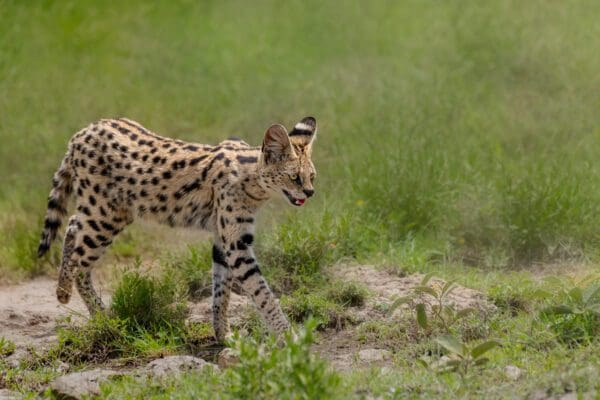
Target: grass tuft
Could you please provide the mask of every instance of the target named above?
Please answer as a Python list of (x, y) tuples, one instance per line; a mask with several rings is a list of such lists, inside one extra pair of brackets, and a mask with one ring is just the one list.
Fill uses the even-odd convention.
[(111, 313), (121, 320), (126, 321), (129, 332), (137, 329), (149, 331), (159, 331), (163, 328), (183, 326), (187, 313), (187, 305), (185, 301), (185, 293), (182, 289), (179, 281), (172, 275), (166, 274), (156, 277), (143, 274), (138, 268), (124, 270), (113, 294), (110, 309)]

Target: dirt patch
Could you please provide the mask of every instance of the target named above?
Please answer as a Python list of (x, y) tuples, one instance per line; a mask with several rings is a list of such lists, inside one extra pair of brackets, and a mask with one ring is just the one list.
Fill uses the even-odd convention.
[(0, 336), (10, 340), (16, 344), (17, 348), (13, 357), (18, 358), (25, 353), (27, 348), (31, 347), (37, 351), (48, 348), (56, 339), (56, 329), (66, 317), (77, 318), (83, 318), (87, 316), (87, 310), (76, 292), (68, 305), (63, 305), (58, 302), (55, 293), (57, 280), (46, 277), (42, 277), (16, 285), (0, 287)]
[[(332, 269), (333, 274), (344, 281), (353, 281), (358, 282), (366, 286), (374, 295), (368, 300), (366, 309), (373, 308), (377, 309), (377, 304), (391, 304), (396, 298), (410, 295), (414, 287), (419, 286), (424, 276), (423, 274), (414, 274), (402, 277), (383, 270), (376, 269), (375, 267), (367, 265), (339, 265)], [(447, 297), (447, 303), (453, 305), (459, 310), (467, 308), (474, 308), (484, 310), (495, 308), (487, 299), (485, 295), (475, 290), (458, 285)], [(443, 286), (445, 281), (433, 277), (428, 284)]]
[[(424, 276), (420, 274), (415, 274), (403, 277), (368, 265), (338, 265), (331, 268), (331, 273), (336, 277), (344, 281), (353, 281), (361, 283), (369, 289), (371, 295), (362, 307), (353, 309), (354, 319), (358, 324), (368, 321), (379, 321), (405, 317), (402, 309), (398, 309), (391, 317), (385, 314), (385, 310), (396, 298), (410, 295), (414, 286), (419, 286)], [(376, 365), (381, 367), (393, 363), (393, 357), (383, 357), (379, 359), (371, 357), (364, 357), (364, 354), (382, 352), (384, 350), (360, 343), (355, 326), (341, 331), (329, 331), (322, 334), (315, 346), (315, 350), (322, 356), (330, 361), (334, 369), (343, 371)], [(446, 304), (453, 304), (457, 310), (468, 308), (474, 308), (483, 312), (492, 312), (495, 308), (481, 292), (458, 285), (450, 294), (447, 299)], [(429, 281), (434, 285), (444, 285), (444, 281), (435, 278)]]

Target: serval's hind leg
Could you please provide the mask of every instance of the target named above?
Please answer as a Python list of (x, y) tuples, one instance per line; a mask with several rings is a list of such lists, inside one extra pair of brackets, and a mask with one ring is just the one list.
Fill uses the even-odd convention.
[(76, 235), (81, 225), (76, 215), (70, 217), (65, 236), (63, 248), (63, 252), (59, 275), (58, 285), (56, 293), (60, 303), (65, 304), (69, 302), (72, 292), (73, 279), (75, 267), (73, 263), (72, 257), (75, 247)]
[(81, 297), (84, 301), (91, 315), (95, 312), (101, 311), (105, 308), (101, 298), (97, 293), (93, 286), (91, 275), (91, 268), (80, 268), (76, 274), (75, 281), (77, 289)]

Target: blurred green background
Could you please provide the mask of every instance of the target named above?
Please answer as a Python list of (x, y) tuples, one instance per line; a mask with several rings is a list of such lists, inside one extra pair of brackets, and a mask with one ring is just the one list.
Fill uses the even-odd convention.
[[(289, 127), (304, 115), (315, 115), (320, 125), (314, 156), (319, 175), (316, 198), (301, 210), (292, 210), (280, 229), (269, 223), (271, 212), (264, 214), (262, 232), (279, 229), (292, 239), (299, 233), (327, 244), (331, 257), (387, 258), (403, 263), (414, 254), (491, 268), (524, 266), (566, 258), (595, 258), (600, 246), (598, 230), (600, 188), (597, 161), (600, 150), (600, 2), (588, 1), (291, 1), (167, 1), (159, 2), (59, 1), (0, 1), (0, 8), (0, 250), (0, 269), (41, 272), (34, 255), (51, 178), (73, 133), (99, 118), (126, 116), (163, 135), (213, 144), (233, 134), (258, 145), (267, 126), (278, 121)], [(141, 241), (135, 234), (122, 240)]]

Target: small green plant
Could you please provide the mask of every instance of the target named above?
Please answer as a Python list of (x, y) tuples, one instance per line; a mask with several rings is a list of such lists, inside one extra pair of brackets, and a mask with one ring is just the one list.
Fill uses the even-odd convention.
[(219, 370), (206, 368), (199, 372), (185, 373), (162, 380), (148, 378), (134, 379), (130, 377), (105, 383), (102, 388), (102, 398), (114, 399), (129, 398), (180, 398), (233, 400), (238, 399), (325, 400), (346, 398), (345, 388), (341, 384), (340, 377), (322, 360), (311, 349), (314, 339), (314, 330), (318, 322), (310, 319), (304, 328), (300, 328), (296, 339), (287, 334), (284, 343), (278, 343), (274, 337), (270, 337), (266, 342), (247, 338), (239, 338), (232, 341), (232, 349), (239, 361), (231, 367)]
[(3, 337), (0, 337), (0, 359), (7, 357), (14, 353), (16, 346), (13, 342)]
[[(400, 306), (406, 304), (415, 312), (417, 324), (424, 330), (430, 331), (431, 323), (434, 322), (447, 332), (456, 322), (474, 312), (476, 310), (470, 307), (459, 310), (451, 303), (448, 303), (447, 298), (456, 287), (455, 281), (448, 281), (442, 285), (436, 282), (430, 284), (429, 282), (433, 277), (433, 273), (429, 273), (423, 277), (419, 285), (413, 288), (411, 294), (396, 299), (389, 308), (387, 312), (389, 316)], [(430, 309), (430, 315), (426, 312)]]
[(58, 343), (45, 355), (38, 361), (42, 364), (55, 359), (59, 359), (70, 363), (95, 362), (101, 362), (111, 358), (128, 355), (129, 351), (127, 327), (125, 321), (116, 318), (112, 318), (102, 313), (99, 313), (95, 315), (83, 325), (79, 325), (71, 324), (64, 328), (58, 330)]
[(227, 383), (226, 391), (230, 393), (233, 398), (256, 399), (327, 399), (335, 397), (340, 384), (339, 377), (334, 373), (329, 371), (325, 362), (319, 359), (310, 349), (314, 341), (314, 330), (318, 324), (317, 320), (309, 319), (304, 327), (300, 329), (296, 339), (288, 334), (282, 347), (278, 347), (273, 337), (267, 344), (261, 344), (249, 339), (235, 341), (234, 350), (239, 356), (240, 362), (228, 371), (228, 376), (224, 377)]
[(596, 276), (588, 276), (580, 279), (549, 277), (545, 279), (551, 286), (551, 291), (542, 290), (538, 291), (541, 297), (548, 299), (547, 302), (551, 303), (541, 310), (540, 315), (541, 321), (547, 324), (561, 342), (571, 345), (588, 342), (600, 335), (600, 279)]
[(426, 367), (435, 369), (440, 372), (445, 372), (450, 371), (459, 373), (463, 377), (467, 375), (472, 368), (477, 366), (481, 366), (489, 361), (485, 354), (494, 348), (501, 345), (499, 341), (491, 340), (487, 341), (473, 347), (461, 342), (451, 335), (447, 335), (435, 339), (435, 342), (443, 348), (449, 353), (448, 359), (435, 363), (431, 363), (422, 358), (417, 361)]
[(290, 295), (286, 295), (281, 298), (281, 305), (284, 312), (289, 316), (292, 321), (301, 323), (311, 317), (317, 321), (317, 329), (323, 329), (332, 327), (339, 328), (346, 323), (348, 318), (342, 306), (331, 300), (321, 293), (307, 293), (303, 290), (299, 290)]
[(369, 292), (367, 288), (359, 283), (355, 282), (337, 281), (339, 282), (330, 282), (327, 292), (327, 298), (344, 307), (359, 307), (364, 305), (365, 301), (369, 294)]
[(163, 274), (157, 278), (140, 272), (139, 266), (123, 272), (121, 279), (118, 283), (112, 297), (111, 312), (120, 319), (126, 321), (129, 332), (138, 329), (149, 331), (158, 331), (163, 328), (178, 327), (183, 326), (187, 312), (187, 305), (185, 301), (185, 293), (176, 277), (170, 274)]

